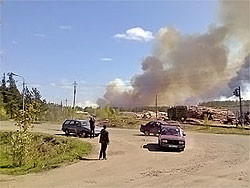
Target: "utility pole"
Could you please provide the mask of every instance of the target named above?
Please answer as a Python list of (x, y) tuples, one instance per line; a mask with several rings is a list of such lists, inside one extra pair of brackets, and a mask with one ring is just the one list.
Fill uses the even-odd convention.
[(242, 107), (242, 101), (241, 94), (240, 85), (238, 91), (239, 89), (239, 94), (240, 108), (240, 119), (241, 127), (244, 123), (244, 121)]
[(73, 84), (74, 88), (73, 86), (74, 89), (73, 94), (73, 109), (75, 109), (75, 105), (76, 93), (76, 88), (77, 84), (75, 80)]
[(242, 108), (242, 104), (241, 91), (240, 86), (234, 90), (233, 94), (237, 97), (239, 97), (240, 107), (240, 116), (239, 117), (241, 127), (244, 123), (243, 113)]
[(61, 109), (62, 112), (63, 110), (63, 103), (61, 99), (61, 105), (60, 103)]
[(68, 100), (66, 98), (65, 101), (66, 106), (67, 108), (67, 104)]
[(156, 120), (157, 120), (158, 114), (158, 94), (156, 94), (155, 103), (156, 116)]

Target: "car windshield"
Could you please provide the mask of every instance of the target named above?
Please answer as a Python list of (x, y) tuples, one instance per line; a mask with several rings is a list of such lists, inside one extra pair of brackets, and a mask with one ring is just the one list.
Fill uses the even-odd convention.
[(162, 128), (161, 134), (164, 135), (174, 135), (179, 136), (180, 134), (180, 132), (178, 128), (164, 128), (163, 130)]
[(89, 122), (87, 121), (81, 121), (81, 125), (84, 126), (88, 126), (89, 124)]

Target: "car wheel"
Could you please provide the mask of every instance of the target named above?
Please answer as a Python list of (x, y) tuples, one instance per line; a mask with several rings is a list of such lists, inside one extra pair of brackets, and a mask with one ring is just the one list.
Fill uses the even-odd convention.
[(89, 135), (89, 133), (84, 132), (83, 135), (84, 133), (84, 138), (88, 137)]
[(159, 143), (158, 142), (159, 150), (163, 150), (163, 148), (161, 144)]
[(85, 137), (86, 133), (85, 135), (85, 132), (79, 132), (78, 135), (80, 137)]
[(148, 136), (150, 135), (149, 131), (145, 131), (144, 133), (147, 137)]
[(68, 129), (66, 129), (65, 132), (66, 135), (70, 135), (70, 133)]

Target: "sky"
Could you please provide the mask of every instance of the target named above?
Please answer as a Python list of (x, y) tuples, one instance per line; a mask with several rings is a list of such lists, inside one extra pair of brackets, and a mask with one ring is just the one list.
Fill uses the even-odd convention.
[[(28, 87), (37, 87), (40, 91), (42, 96), (48, 101), (56, 103), (64, 102), (68, 99), (68, 105), (72, 105), (73, 91), (73, 81), (78, 82), (76, 100), (78, 105), (84, 106), (96, 103), (97, 98), (102, 97), (105, 92), (106, 85), (111, 81), (117, 78), (125, 80), (129, 80), (136, 74), (141, 73), (141, 63), (144, 58), (152, 53), (154, 46), (154, 39), (159, 29), (168, 26), (174, 26), (184, 34), (205, 33), (210, 24), (216, 21), (217, 1), (211, 1), (100, 1), (10, 1), (4, 0), (0, 6), (1, 20), (0, 74), (12, 72), (23, 76)], [(21, 88), (22, 80), (17, 77), (17, 85)]]

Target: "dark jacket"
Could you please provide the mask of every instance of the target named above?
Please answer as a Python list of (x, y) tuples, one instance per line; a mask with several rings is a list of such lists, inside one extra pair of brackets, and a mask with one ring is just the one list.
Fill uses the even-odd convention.
[(90, 128), (94, 128), (95, 126), (95, 121), (92, 117), (89, 121), (90, 125)]
[(105, 144), (109, 144), (109, 134), (107, 130), (106, 129), (102, 129), (101, 132), (99, 143)]

